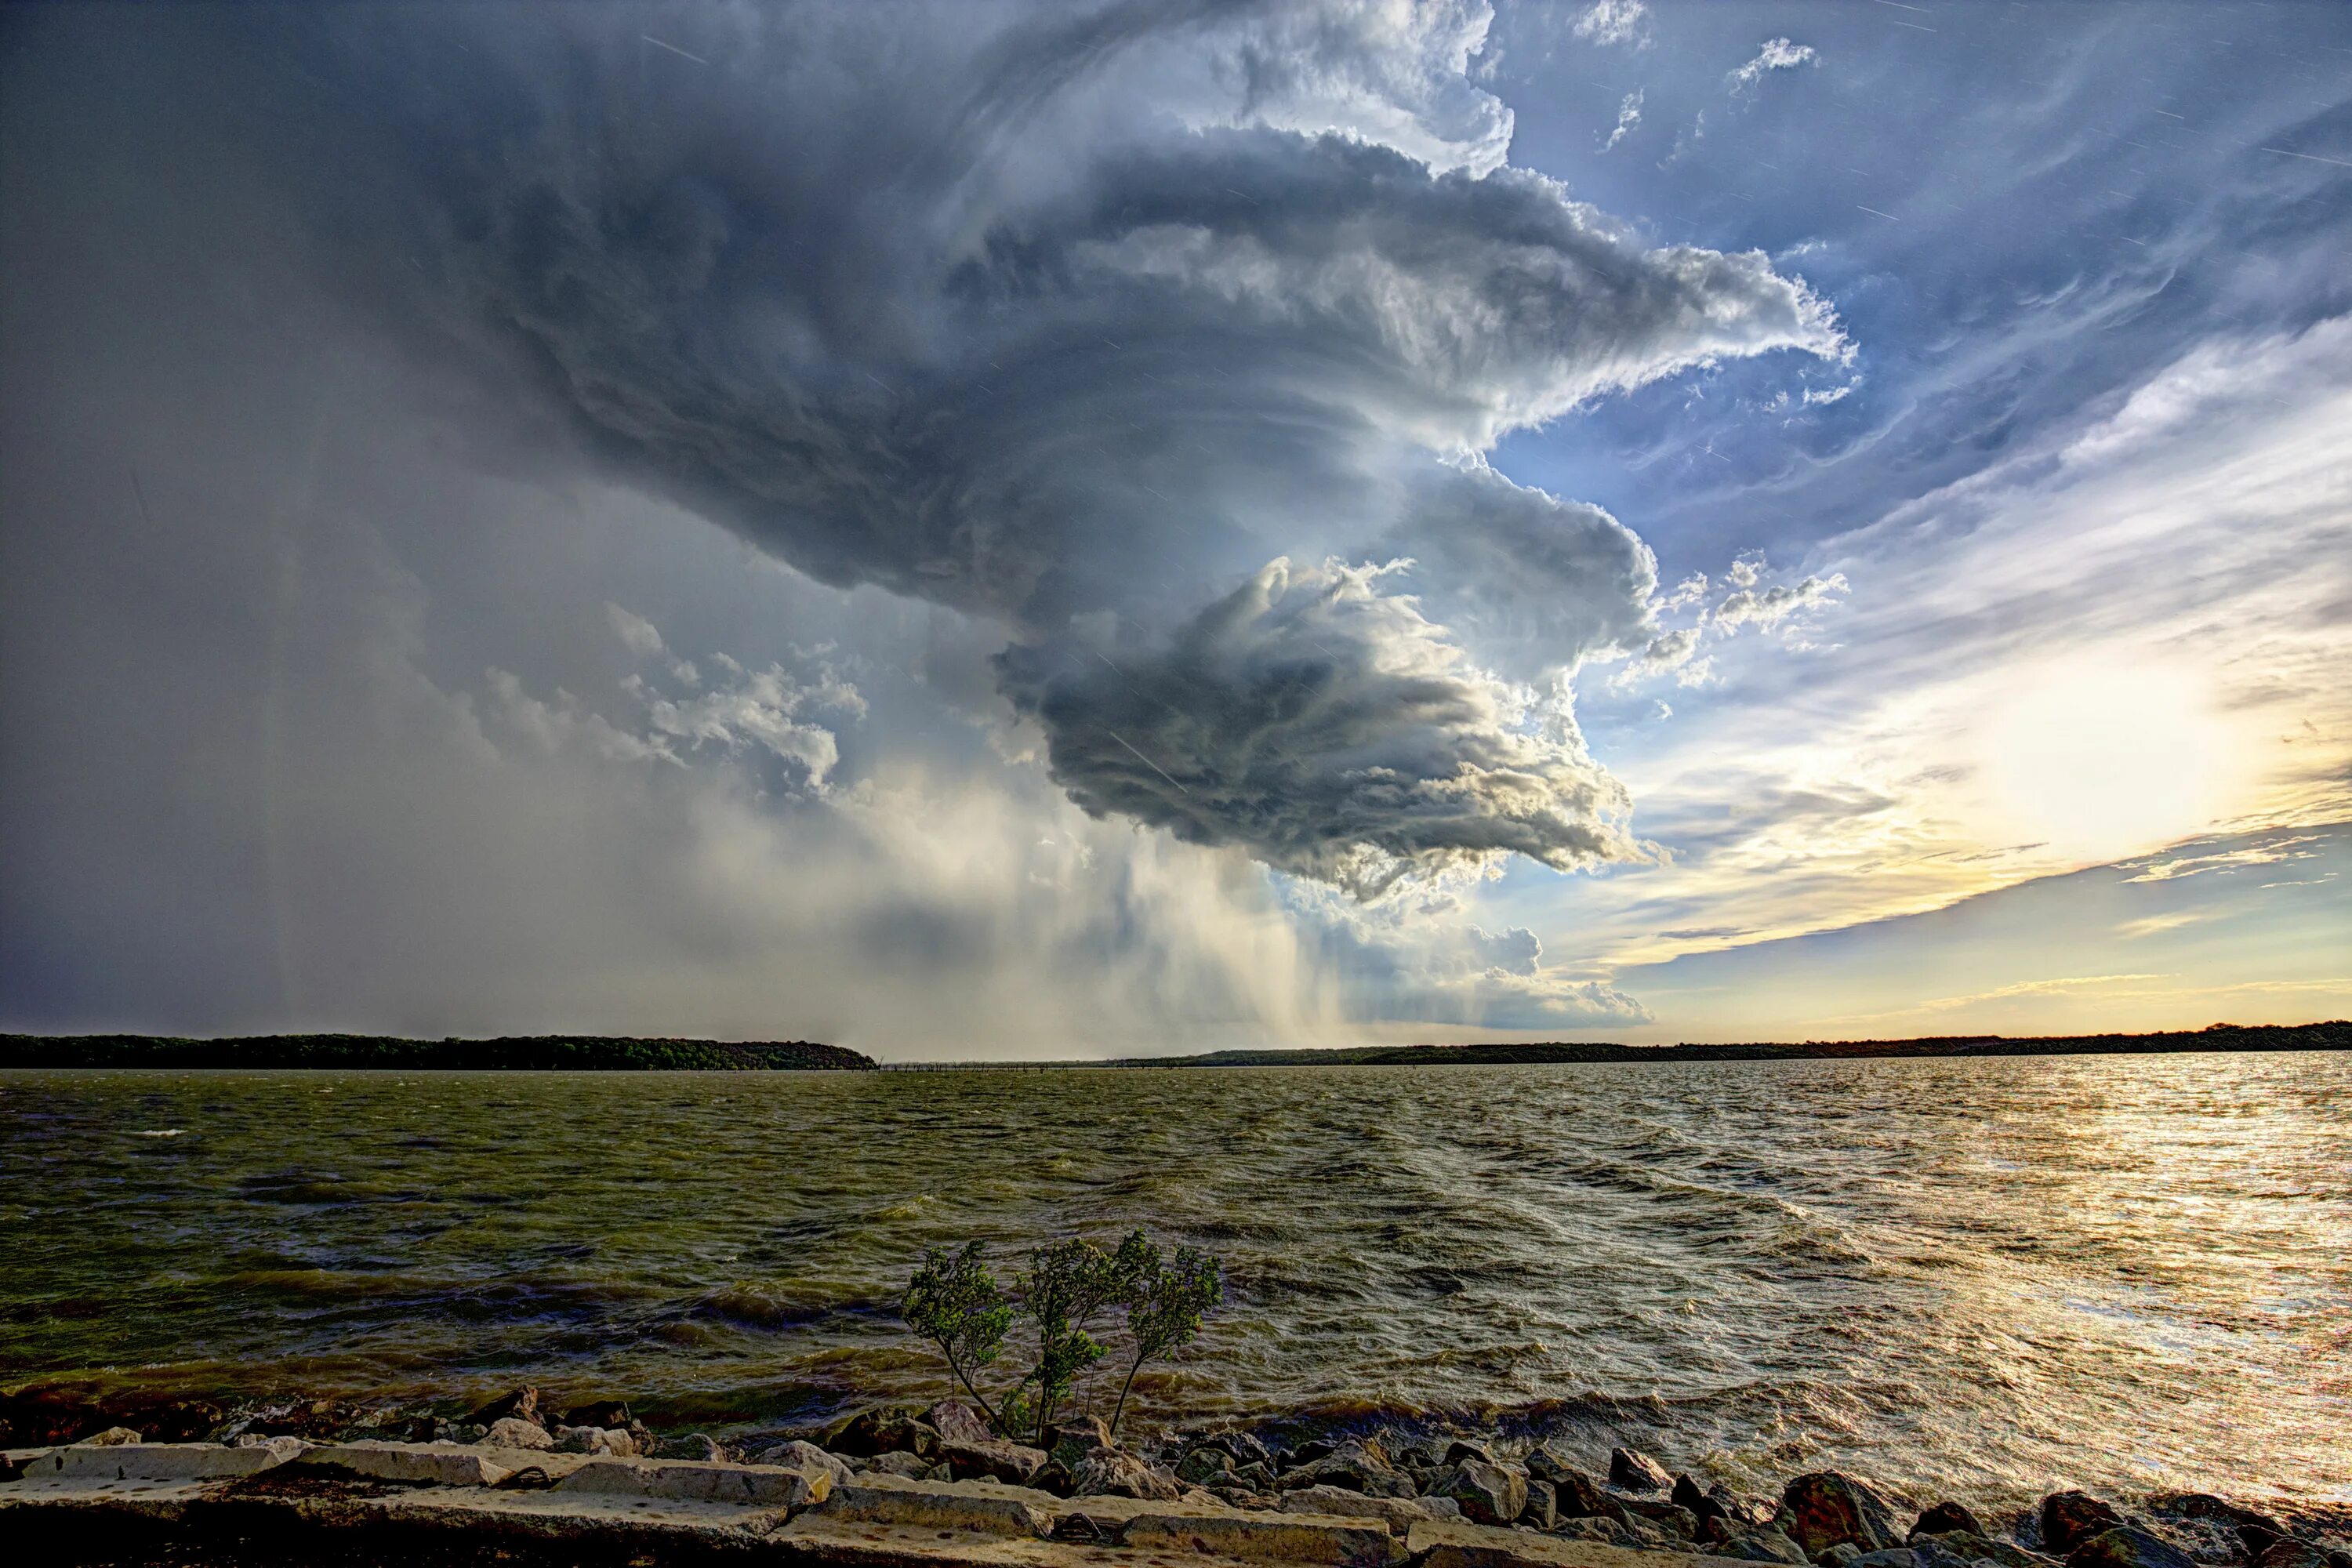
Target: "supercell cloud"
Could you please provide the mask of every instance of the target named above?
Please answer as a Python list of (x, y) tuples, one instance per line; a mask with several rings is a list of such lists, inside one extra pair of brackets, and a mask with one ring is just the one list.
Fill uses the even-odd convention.
[(1786, 349), (1834, 357), (1844, 345), (1825, 307), (1761, 255), (1653, 245), (1546, 178), (1507, 164), (1510, 113), (1465, 75), (1487, 26), (1485, 6), (1332, 3), (1320, 6), (469, 8), (287, 14), (221, 63), (225, 94), (261, 58), (271, 174), (322, 220), (307, 243), (351, 295), (482, 382), (554, 413), (613, 475), (686, 504), (826, 584), (877, 586), (973, 614), (1002, 627), (1001, 690), (1042, 729), (1055, 777), (1075, 801), (1369, 895), (1412, 873), (1521, 855), (1559, 868), (1634, 856), (1624, 794), (1584, 750), (1565, 692), (1578, 665), (1654, 647), (1654, 562), (1606, 511), (1510, 484), (1480, 458), (1501, 436), (1698, 363)]

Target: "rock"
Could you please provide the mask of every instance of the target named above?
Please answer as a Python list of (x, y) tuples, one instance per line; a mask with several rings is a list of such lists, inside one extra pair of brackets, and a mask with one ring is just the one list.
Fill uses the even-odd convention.
[(1202, 1513), (1145, 1513), (1129, 1520), (1120, 1540), (1129, 1551), (1331, 1568), (1397, 1568), (1406, 1561), (1406, 1545), (1392, 1535), (1384, 1521), (1289, 1514)]
[(910, 1479), (919, 1476), (931, 1468), (929, 1463), (918, 1455), (908, 1452), (890, 1452), (874, 1456), (864, 1462), (866, 1471)]
[(1923, 1568), (1920, 1553), (1906, 1544), (1859, 1554), (1849, 1561), (1848, 1568)]
[(1444, 1468), (1455, 1465), (1466, 1458), (1475, 1459), (1491, 1465), (1498, 1463), (1493, 1453), (1484, 1445), (1465, 1440), (1457, 1439), (1450, 1442), (1438, 1457), (1438, 1468)]
[(660, 1442), (654, 1451), (658, 1458), (711, 1462), (723, 1462), (729, 1458), (726, 1448), (706, 1434), (693, 1433)]
[(114, 1426), (78, 1440), (74, 1447), (116, 1447), (139, 1444), (142, 1441), (142, 1434), (131, 1427)]
[(904, 1407), (873, 1405), (836, 1422), (823, 1433), (820, 1445), (831, 1453), (857, 1457), (871, 1457), (888, 1452), (910, 1452), (929, 1460), (937, 1456), (941, 1437), (937, 1428)]
[(498, 1398), (472, 1412), (467, 1418), (467, 1423), (489, 1427), (503, 1419), (513, 1418), (533, 1425), (541, 1425), (540, 1391), (534, 1386), (523, 1386)]
[(1402, 1534), (1414, 1522), (1461, 1518), (1459, 1507), (1449, 1499), (1402, 1499), (1369, 1496), (1332, 1487), (1314, 1487), (1283, 1494), (1277, 1505), (1280, 1511), (1326, 1516), (1377, 1518), (1385, 1521), (1392, 1532)]
[(1961, 1503), (1948, 1500), (1936, 1504), (1920, 1515), (1906, 1536), (1906, 1541), (1924, 1535), (1939, 1535), (1958, 1531), (1982, 1538), (1989, 1533), (1979, 1520)]
[(1516, 1522), (1527, 1505), (1527, 1481), (1514, 1470), (1474, 1458), (1466, 1458), (1439, 1473), (1429, 1489), (1429, 1495), (1449, 1498), (1458, 1505), (1465, 1519), (1479, 1524), (1506, 1525)]
[(1622, 1447), (1612, 1448), (1608, 1481), (1612, 1485), (1638, 1492), (1666, 1491), (1672, 1488), (1674, 1478), (1661, 1464), (1642, 1451)]
[(560, 1452), (636, 1458), (638, 1448), (635, 1436), (624, 1428), (562, 1425), (552, 1433), (555, 1449)]
[(2177, 1548), (2141, 1528), (2123, 1524), (2078, 1540), (2065, 1556), (2066, 1568), (2194, 1568), (2193, 1560)]
[(299, 1439), (280, 1437), (247, 1449), (198, 1443), (94, 1445), (80, 1443), (26, 1454), (19, 1462), (22, 1475), (34, 1480), (168, 1482), (240, 1478), (273, 1468), (299, 1456), (307, 1447)]
[(1367, 1444), (1349, 1443), (1281, 1476), (1279, 1489), (1286, 1491), (1311, 1486), (1327, 1485), (1370, 1495), (1397, 1497), (1413, 1495), (1412, 1483), (1391, 1466), (1383, 1453)]
[(762, 1454), (762, 1462), (768, 1465), (823, 1472), (828, 1475), (835, 1485), (848, 1484), (853, 1479), (853, 1473), (846, 1463), (824, 1448), (803, 1440), (794, 1440)]
[(1839, 1472), (1824, 1470), (1798, 1477), (1787, 1483), (1773, 1524), (1796, 1542), (1817, 1563), (1825, 1562), (1824, 1553), (1834, 1545), (1851, 1544), (1858, 1553), (1885, 1550), (1896, 1544), (1891, 1505), (1866, 1483)]
[(2049, 1495), (2042, 1500), (2040, 1510), (2042, 1545), (2046, 1552), (2063, 1557), (2070, 1553), (2076, 1545), (2125, 1521), (2109, 1504), (2075, 1489)]
[(1731, 1532), (1714, 1545), (1713, 1552), (1716, 1556), (1757, 1562), (1773, 1562), (1804, 1565), (1811, 1562), (1798, 1543), (1778, 1528), (1765, 1527)]
[(1538, 1479), (1530, 1479), (1526, 1484), (1527, 1502), (1517, 1521), (1540, 1531), (1549, 1531), (1557, 1521), (1554, 1489), (1550, 1483)]
[(1115, 1496), (1158, 1500), (1175, 1500), (1183, 1489), (1176, 1474), (1149, 1463), (1128, 1450), (1104, 1446), (1090, 1449), (1070, 1473), (1073, 1494)]
[(1580, 1541), (1622, 1547), (1637, 1547), (1640, 1543), (1636, 1537), (1624, 1526), (1606, 1518), (1582, 1517), (1559, 1520), (1549, 1533), (1567, 1540)]
[(1022, 1538), (1043, 1538), (1050, 1534), (1053, 1523), (1052, 1500), (1035, 1492), (961, 1482), (907, 1481), (868, 1475), (856, 1478), (852, 1484), (835, 1489), (803, 1519), (829, 1525), (859, 1524)]
[(940, 1458), (956, 1479), (970, 1479), (984, 1476), (1011, 1485), (1026, 1486), (1047, 1463), (1047, 1456), (1043, 1450), (999, 1439), (984, 1438), (975, 1441), (960, 1441), (942, 1435)]
[(1908, 1543), (1920, 1552), (1927, 1568), (1973, 1568), (1980, 1563), (1990, 1563), (1994, 1568), (2059, 1568), (2058, 1560), (2017, 1546), (2008, 1541), (1960, 1531), (1927, 1534), (1915, 1531)]
[(2334, 1568), (2333, 1559), (2343, 1554), (2327, 1552), (2311, 1542), (2282, 1536), (2272, 1541), (2252, 1561), (2253, 1568)]
[[(1625, 1521), (1631, 1526), (1636, 1520), (1658, 1528), (1674, 1539), (1687, 1542), (1696, 1539), (1697, 1518), (1689, 1510), (1662, 1500), (1640, 1498), (1615, 1498), (1604, 1493), (1599, 1497), (1621, 1509), (1629, 1517)], [(1565, 1499), (1566, 1488), (1556, 1483), (1556, 1488)]]
[(560, 1418), (562, 1425), (594, 1426), (600, 1428), (626, 1428), (631, 1422), (628, 1408), (624, 1401), (607, 1399), (589, 1402), (564, 1411)]
[(1176, 1467), (1176, 1473), (1180, 1480), (1195, 1485), (1223, 1485), (1234, 1470), (1234, 1457), (1221, 1448), (1201, 1447), (1192, 1448), (1186, 1452)]
[(1702, 1489), (1692, 1477), (1685, 1474), (1675, 1477), (1670, 1494), (1671, 1502), (1691, 1512), (1697, 1522), (1697, 1532), (1702, 1539), (1710, 1535), (1706, 1526), (1710, 1521), (1730, 1521), (1731, 1515), (1724, 1502), (1709, 1491)]
[(1209, 1434), (1197, 1439), (1197, 1447), (1218, 1448), (1231, 1456), (1237, 1472), (1254, 1466), (1263, 1467), (1270, 1478), (1275, 1469), (1274, 1457), (1265, 1442), (1251, 1433), (1236, 1431)]
[(719, 1465), (688, 1460), (660, 1460), (602, 1458), (591, 1459), (554, 1483), (554, 1492), (628, 1496), (800, 1509), (824, 1503), (830, 1494), (831, 1478), (824, 1472), (785, 1467)]
[(924, 1421), (938, 1432), (943, 1443), (975, 1443), (994, 1440), (998, 1436), (976, 1409), (961, 1401), (950, 1399), (938, 1402), (925, 1413)]
[(1861, 1549), (1851, 1542), (1843, 1542), (1832, 1545), (1816, 1557), (1815, 1562), (1822, 1568), (1848, 1568), (1864, 1554)]
[(413, 1486), (450, 1487), (494, 1487), (529, 1468), (552, 1477), (566, 1474), (580, 1461), (546, 1455), (543, 1450), (520, 1448), (486, 1448), (468, 1446), (363, 1441), (308, 1447), (290, 1460), (296, 1470)]
[[(1208, 1488), (1212, 1495), (1229, 1506), (1253, 1511), (1279, 1511), (1284, 1494), (1276, 1494), (1228, 1486)], [(1341, 1494), (1351, 1496), (1361, 1494)]]
[(556, 1440), (546, 1429), (524, 1418), (506, 1415), (490, 1422), (486, 1440), (491, 1447), (522, 1449), (551, 1451), (556, 1447)]

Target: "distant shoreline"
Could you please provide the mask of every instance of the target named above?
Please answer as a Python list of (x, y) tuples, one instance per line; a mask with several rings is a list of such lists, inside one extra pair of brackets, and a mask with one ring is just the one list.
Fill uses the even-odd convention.
[(2352, 1050), (2352, 1020), (2288, 1026), (2213, 1026), (2192, 1031), (2053, 1037), (1948, 1037), (1882, 1040), (1632, 1046), (1615, 1043), (1554, 1042), (1223, 1050), (1198, 1055), (1012, 1062), (879, 1063), (856, 1050), (813, 1042), (740, 1042), (653, 1037), (559, 1036), (427, 1040), (357, 1035), (283, 1035), (203, 1038), (114, 1034), (73, 1036), (0, 1035), (0, 1068), (127, 1068), (560, 1071), (1010, 1070), (1341, 1066), (1491, 1066), (2046, 1056), (2245, 1051)]
[(436, 1040), (336, 1034), (234, 1037), (211, 1039), (119, 1034), (51, 1037), (13, 1034), (0, 1037), (0, 1068), (131, 1068), (568, 1071), (696, 1070), (699, 1071), (876, 1070), (879, 1064), (861, 1053), (840, 1047), (806, 1041), (733, 1042), (674, 1038), (557, 1036)]
[(2352, 1049), (2352, 1021), (2337, 1020), (2294, 1026), (2212, 1026), (2195, 1031), (2030, 1037), (1986, 1036), (1800, 1043), (1697, 1044), (1644, 1047), (1609, 1043), (1545, 1042), (1220, 1051), (1200, 1056), (1120, 1058), (1100, 1065), (1118, 1068), (1227, 1067), (1318, 1065), (1416, 1066), (1838, 1059)]

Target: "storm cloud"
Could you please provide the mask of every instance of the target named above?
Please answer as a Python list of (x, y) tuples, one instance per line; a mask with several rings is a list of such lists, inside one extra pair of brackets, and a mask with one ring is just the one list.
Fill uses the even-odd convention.
[(1045, 728), (1056, 775), (1075, 800), (1359, 889), (1468, 857), (1522, 854), (1556, 868), (1626, 856), (1622, 797), (1577, 740), (1561, 696), (1549, 722), (1507, 683), (1646, 646), (1654, 571), (1647, 550), (1608, 514), (1508, 484), (1475, 460), (1504, 435), (1701, 363), (1786, 348), (1835, 356), (1844, 346), (1827, 308), (1760, 255), (1650, 245), (1547, 178), (1503, 164), (1509, 113), (1461, 74), (1485, 31), (1485, 7), (1333, 5), (1087, 8), (511, 9), (301, 16), (272, 37), (272, 84), (302, 63), (269, 162), (326, 220), (312, 237), (365, 301), (486, 383), (528, 389), (613, 474), (700, 511), (827, 584), (874, 585), (986, 617), (1006, 632), (1005, 694)]

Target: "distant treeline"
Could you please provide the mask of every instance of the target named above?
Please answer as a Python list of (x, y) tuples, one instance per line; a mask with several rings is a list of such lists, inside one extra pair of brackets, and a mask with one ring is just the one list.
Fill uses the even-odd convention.
[(1489, 1065), (2151, 1053), (2233, 1050), (2304, 1050), (2352, 1049), (2352, 1022), (2340, 1020), (2298, 1026), (2240, 1026), (2218, 1024), (2198, 1031), (2041, 1037), (1960, 1037), (1909, 1039), (1760, 1044), (1685, 1044), (1645, 1047), (1612, 1043), (1499, 1043), (1293, 1049), (1229, 1050), (1196, 1056), (1121, 1059), (1106, 1065), (1139, 1068), (1356, 1065)]
[(878, 1064), (858, 1051), (805, 1041), (743, 1043), (688, 1039), (553, 1036), (472, 1039), (422, 1040), (355, 1035), (304, 1034), (204, 1039), (130, 1035), (0, 1036), (0, 1068), (202, 1068), (558, 1070), (873, 1070)]

